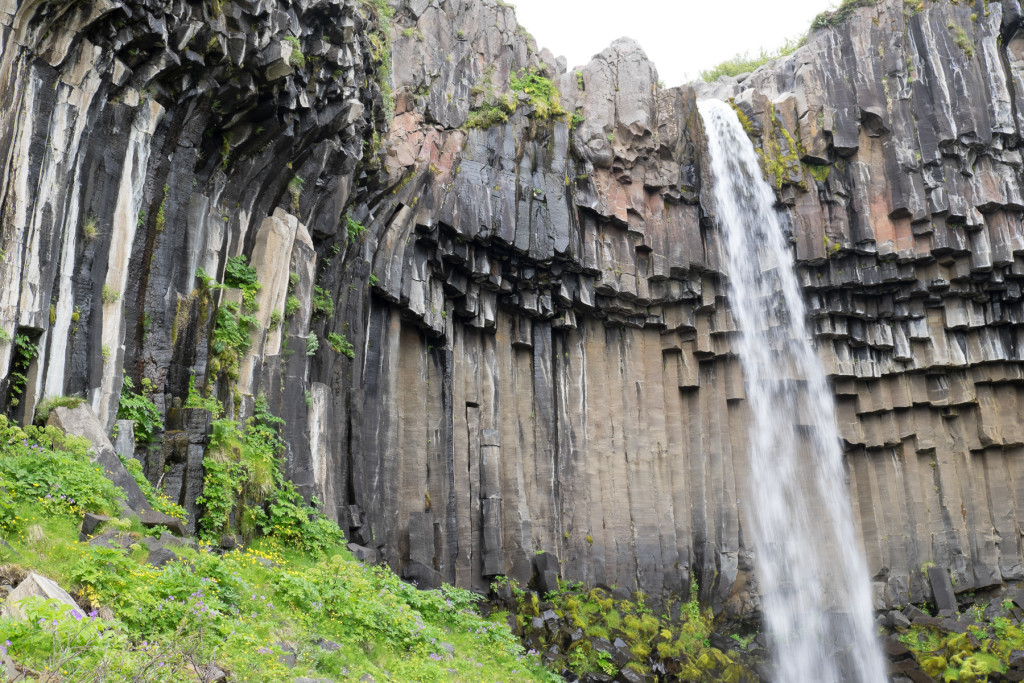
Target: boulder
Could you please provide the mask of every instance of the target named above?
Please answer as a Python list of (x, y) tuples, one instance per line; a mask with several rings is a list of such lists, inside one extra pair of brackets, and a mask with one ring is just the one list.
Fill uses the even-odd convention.
[(366, 564), (374, 565), (378, 563), (380, 559), (380, 555), (377, 549), (364, 546), (354, 543), (350, 543), (346, 546), (358, 560)]
[(79, 541), (84, 542), (88, 541), (94, 534), (97, 528), (102, 524), (110, 521), (111, 517), (104, 515), (96, 514), (88, 512), (84, 515), (79, 537)]
[(20, 622), (27, 618), (18, 605), (24, 600), (33, 597), (56, 600), (74, 609), (78, 609), (78, 605), (68, 593), (52, 580), (39, 574), (32, 572), (8, 595), (0, 611), (0, 615)]
[(151, 510), (146, 497), (131, 474), (124, 467), (97, 416), (86, 402), (74, 408), (59, 407), (52, 410), (46, 425), (56, 427), (66, 434), (84, 437), (92, 444), (92, 461), (101, 466), (106, 477), (122, 490), (125, 495), (122, 512), (132, 511), (141, 513)]
[(932, 588), (934, 600), (940, 616), (951, 616), (957, 612), (958, 606), (953, 587), (949, 574), (944, 568), (936, 567), (929, 567), (927, 573)]
[(168, 549), (161, 546), (156, 547), (158, 548), (151, 550), (147, 558), (147, 563), (156, 567), (161, 567), (178, 559), (178, 555)]
[(187, 531), (184, 525), (180, 519), (165, 514), (154, 510), (148, 510), (140, 514), (140, 520), (143, 526), (150, 528), (158, 526), (164, 526), (172, 533), (178, 536), (187, 536)]
[(88, 541), (89, 545), (102, 546), (112, 548), (126, 549), (136, 541), (136, 538), (129, 532), (112, 529), (104, 532)]

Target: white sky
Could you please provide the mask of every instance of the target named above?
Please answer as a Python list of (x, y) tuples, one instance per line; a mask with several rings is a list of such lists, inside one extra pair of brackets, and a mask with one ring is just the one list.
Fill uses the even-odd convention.
[(584, 64), (617, 38), (627, 36), (638, 41), (656, 65), (661, 79), (670, 87), (695, 79), (699, 72), (745, 51), (752, 55), (779, 47), (786, 39), (802, 35), (816, 14), (837, 4), (831, 0), (793, 0), (782, 3), (755, 0), (510, 0), (516, 8), (518, 20), (536, 39), (540, 48), (548, 47), (555, 56), (565, 55), (569, 68)]

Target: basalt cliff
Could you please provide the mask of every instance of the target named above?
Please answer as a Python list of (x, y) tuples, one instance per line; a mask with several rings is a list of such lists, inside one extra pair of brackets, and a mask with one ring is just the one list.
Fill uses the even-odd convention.
[[(153, 446), (136, 450), (149, 479), (198, 518), (211, 413), (188, 402), (189, 394), (216, 398), (230, 415), (246, 417), (260, 395), (284, 422), (286, 475), (353, 539), (412, 580), (484, 589), (497, 574), (529, 582), (539, 551), (556, 557), (562, 577), (660, 595), (687, 594), (693, 577), (716, 608), (746, 615), (758, 606), (746, 517), (750, 494), (745, 399), (697, 99), (731, 99), (760, 153), (793, 244), (818, 350), (834, 387), (856, 521), (879, 607), (930, 598), (927, 566), (947, 569), (958, 592), (1014, 585), (1024, 578), (1024, 227), (1021, 140), (1024, 122), (1024, 14), (1018, 2), (858, 2), (821, 21), (798, 51), (739, 78), (666, 88), (638, 44), (624, 38), (576, 69), (538, 47), (502, 1), (403, 0), (392, 7), (359, 0), (0, 0), (0, 409), (27, 423), (44, 397), (80, 394), (112, 429), (125, 379), (149, 380), (164, 423)], [(239, 255), (255, 270), (259, 288), (238, 286)]]

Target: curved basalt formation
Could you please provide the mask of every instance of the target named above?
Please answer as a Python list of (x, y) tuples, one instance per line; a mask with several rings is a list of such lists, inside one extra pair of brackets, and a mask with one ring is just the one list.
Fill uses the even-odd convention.
[[(931, 595), (923, 565), (947, 568), (960, 592), (1022, 580), (1024, 414), (1024, 241), (1020, 138), (1024, 89), (1024, 17), (1017, 2), (979, 4), (877, 2), (812, 32), (804, 48), (741, 79), (664, 89), (639, 45), (621, 39), (577, 70), (536, 47), (504, 3), (475, 0), (406, 0), (388, 25), (383, 7), (351, 0), (155, 4), (98, 0), (87, 5), (9, 1), (0, 8), (0, 251), (0, 329), (38, 345), (39, 357), (29, 360), (14, 343), (0, 346), (2, 406), (23, 419), (44, 396), (82, 393), (112, 426), (123, 373), (154, 381), (167, 422), (160, 448), (140, 453), (151, 479), (196, 514), (209, 413), (181, 408), (193, 380), (243, 416), (260, 393), (286, 422), (287, 474), (359, 543), (377, 548), (407, 578), (482, 588), (497, 574), (529, 580), (539, 550), (555, 555), (562, 576), (660, 594), (687, 593), (694, 574), (706, 600), (739, 615), (757, 608), (753, 563), (744, 531), (750, 487), (746, 452), (747, 413), (720, 242), (707, 183), (707, 151), (695, 101), (708, 95), (732, 100), (759, 148), (792, 236), (819, 351), (835, 389), (855, 511), (880, 607)], [(215, 291), (196, 272), (223, 281), (229, 257), (246, 254), (261, 283), (251, 347), (228, 359), (211, 342), (219, 310), (241, 299), (238, 290)], [(325, 341), (343, 334), (353, 357)]]

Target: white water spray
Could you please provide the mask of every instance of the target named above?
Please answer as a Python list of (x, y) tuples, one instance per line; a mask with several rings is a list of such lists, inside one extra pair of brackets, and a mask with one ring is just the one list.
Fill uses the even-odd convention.
[(776, 681), (787, 683), (856, 681), (862, 683), (885, 681), (885, 665), (873, 632), (870, 578), (855, 535), (832, 394), (807, 328), (805, 307), (794, 271), (794, 261), (775, 207), (775, 194), (763, 178), (754, 149), (731, 106), (713, 99), (698, 104), (707, 132), (718, 223), (726, 244), (731, 310), (740, 333), (735, 345), (743, 370), (750, 417), (749, 443), (753, 505), (747, 516), (752, 533), (764, 616), (774, 652)]

